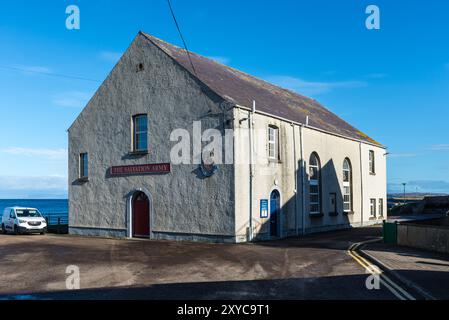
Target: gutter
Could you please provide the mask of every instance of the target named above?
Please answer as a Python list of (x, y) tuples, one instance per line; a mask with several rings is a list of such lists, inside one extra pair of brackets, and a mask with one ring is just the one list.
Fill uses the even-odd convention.
[(360, 164), (360, 172), (361, 190), (361, 226), (363, 226), (364, 225), (363, 221), (364, 211), (364, 202), (363, 177), (363, 170), (362, 151), (362, 144), (360, 141), (359, 146)]
[(305, 200), (306, 186), (305, 175), (304, 154), (304, 148), (303, 129), (304, 125), (300, 125), (300, 150), (301, 164), (300, 168), (301, 172), (302, 192), (301, 198), (302, 204), (302, 234), (304, 237), (305, 233), (305, 215), (306, 209)]
[(298, 207), (298, 179), (297, 162), (296, 141), (295, 128), (295, 124), (291, 123), (293, 134), (293, 144), (294, 164), (294, 168), (295, 188), (295, 223), (296, 235), (298, 238), (299, 234), (299, 228)]
[[(376, 147), (382, 148), (383, 149), (387, 149), (387, 146), (377, 144), (367, 141), (354, 138), (328, 131), (324, 129), (319, 128), (298, 122), (290, 120), (289, 119), (273, 115), (262, 111), (256, 110), (255, 113), (271, 117), (272, 118), (280, 120), (300, 126), (301, 126), (314, 130), (321, 132), (338, 137), (362, 143)], [(238, 108), (248, 111), (252, 109), (236, 104), (235, 104), (235, 107)]]
[(256, 103), (257, 102), (253, 101), (253, 108), (249, 112), (248, 116), (249, 126), (248, 124), (249, 130), (249, 139), (250, 157), (249, 172), (250, 170), (249, 179), (249, 194), (250, 198), (249, 205), (250, 205), (249, 212), (249, 222), (248, 224), (249, 230), (248, 236), (250, 243), (253, 239), (253, 227), (252, 223), (253, 219), (253, 188), (254, 172), (253, 161), (254, 157), (253, 152), (253, 115), (256, 109)]

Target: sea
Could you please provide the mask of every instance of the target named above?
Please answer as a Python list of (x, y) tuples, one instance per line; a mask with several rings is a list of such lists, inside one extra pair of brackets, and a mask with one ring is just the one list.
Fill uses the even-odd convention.
[(47, 218), (50, 224), (57, 224), (59, 218), (60, 223), (64, 224), (68, 223), (68, 199), (49, 199), (51, 200), (43, 199), (36, 200), (28, 199), (0, 199), (0, 213), (2, 214), (6, 207), (21, 206), (19, 207), (37, 208), (41, 212), (43, 216)]

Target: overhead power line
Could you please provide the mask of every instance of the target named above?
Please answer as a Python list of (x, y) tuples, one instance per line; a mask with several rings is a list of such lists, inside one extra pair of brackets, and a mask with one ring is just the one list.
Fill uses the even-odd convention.
[(10, 70), (22, 72), (27, 73), (31, 73), (44, 75), (48, 76), (55, 77), (70, 79), (80, 80), (94, 82), (101, 82), (101, 81), (85, 77), (68, 75), (49, 72), (44, 71), (32, 70), (24, 68), (7, 66), (0, 65), (0, 68)]
[(182, 33), (175, 14), (171, 3), (171, 0), (167, 0), (170, 11), (174, 21), (179, 34), (183, 43), (185, 49), (191, 66), (196, 77), (198, 77), (198, 75), (195, 68), (190, 55), (190, 51), (189, 50), (186, 42), (184, 37)]

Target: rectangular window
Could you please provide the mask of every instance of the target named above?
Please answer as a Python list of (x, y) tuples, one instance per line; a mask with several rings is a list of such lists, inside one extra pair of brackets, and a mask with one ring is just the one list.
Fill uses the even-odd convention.
[(375, 174), (375, 154), (373, 150), (370, 150), (369, 153), (369, 170), (371, 174)]
[(320, 202), (320, 189), (319, 184), (317, 180), (311, 180), (310, 183), (309, 191), (310, 207), (310, 214), (319, 214), (321, 213)]
[(269, 125), (268, 130), (268, 155), (270, 159), (274, 160), (278, 160), (279, 158), (278, 151), (279, 143), (278, 128)]
[(372, 217), (376, 217), (376, 199), (370, 199), (370, 216)]
[(79, 178), (87, 178), (88, 176), (88, 154), (86, 153), (82, 153), (80, 154), (79, 167)]
[(384, 213), (384, 204), (383, 199), (379, 199), (379, 212), (378, 212), (380, 217), (383, 217)]
[(148, 120), (147, 115), (137, 115), (133, 117), (133, 151), (136, 152), (146, 152), (148, 149)]
[(344, 200), (343, 198), (344, 204), (344, 210), (345, 212), (349, 212), (352, 211), (351, 187), (349, 186), (344, 186), (344, 195), (343, 193)]

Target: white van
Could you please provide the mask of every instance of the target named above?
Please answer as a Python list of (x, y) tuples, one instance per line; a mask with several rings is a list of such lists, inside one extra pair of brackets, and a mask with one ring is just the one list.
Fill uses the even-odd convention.
[(1, 221), (2, 232), (5, 234), (8, 232), (14, 232), (15, 234), (30, 233), (36, 233), (45, 234), (47, 230), (47, 225), (46, 221), (41, 214), (38, 209), (33, 208), (13, 207), (9, 207), (4, 210)]

